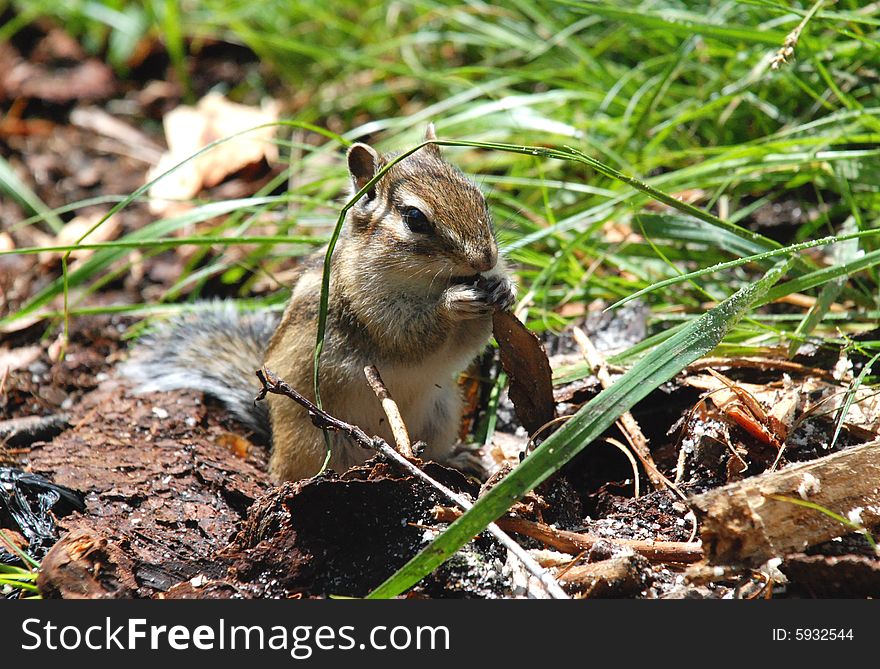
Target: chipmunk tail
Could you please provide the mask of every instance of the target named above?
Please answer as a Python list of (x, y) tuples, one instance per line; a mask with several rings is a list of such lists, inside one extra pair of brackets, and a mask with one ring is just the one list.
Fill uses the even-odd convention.
[(138, 341), (130, 358), (120, 368), (121, 375), (133, 381), (136, 393), (158, 392), (176, 389), (197, 389), (220, 400), (238, 421), (253, 430), (255, 439), (268, 444), (271, 440), (271, 431), (266, 402), (253, 402), (261, 387), (255, 373), (263, 364), (264, 354), (278, 321), (278, 316), (270, 312), (240, 312), (230, 300), (205, 303), (205, 308), (170, 320), (156, 327)]

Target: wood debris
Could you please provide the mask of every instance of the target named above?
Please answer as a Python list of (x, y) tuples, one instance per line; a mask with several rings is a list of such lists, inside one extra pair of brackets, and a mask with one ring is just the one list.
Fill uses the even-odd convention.
[(624, 556), (614, 557), (597, 562), (574, 566), (568, 569), (558, 578), (564, 588), (573, 594), (585, 598), (613, 598), (628, 597), (636, 595), (646, 588), (650, 581), (650, 564), (644, 557), (634, 554)]
[[(712, 563), (725, 564), (740, 561), (750, 564), (762, 563), (771, 558), (783, 556), (852, 532), (855, 523), (868, 528), (880, 523), (880, 440), (850, 448), (813, 461), (790, 466), (780, 471), (766, 473), (712, 490), (688, 500), (700, 520), (700, 533), (707, 559)], [(845, 523), (829, 514), (847, 517), (851, 522)], [(809, 503), (811, 507), (799, 505), (799, 500)]]

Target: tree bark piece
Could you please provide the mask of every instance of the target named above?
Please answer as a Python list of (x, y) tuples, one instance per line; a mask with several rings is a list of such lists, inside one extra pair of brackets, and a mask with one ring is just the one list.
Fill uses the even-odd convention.
[(720, 564), (744, 561), (756, 564), (853, 532), (853, 527), (817, 509), (800, 506), (796, 500), (803, 500), (868, 527), (880, 524), (880, 440), (842, 451), (810, 462), (794, 465), (780, 471), (764, 474), (731, 484), (691, 498), (689, 502), (698, 516), (704, 549), (710, 562)]
[(132, 598), (138, 587), (133, 571), (132, 559), (115, 544), (99, 534), (80, 529), (67, 534), (50, 550), (42, 562), (37, 584), (42, 595), (47, 598), (90, 599)]
[(836, 556), (796, 554), (787, 558), (779, 568), (789, 578), (789, 587), (804, 592), (807, 596), (825, 598), (880, 598), (880, 560), (862, 555), (850, 555)]

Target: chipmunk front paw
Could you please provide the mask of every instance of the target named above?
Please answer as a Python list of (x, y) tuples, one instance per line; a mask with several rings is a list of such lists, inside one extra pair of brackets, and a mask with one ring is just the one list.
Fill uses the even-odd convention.
[(500, 276), (490, 276), (482, 277), (477, 281), (476, 286), (488, 294), (490, 304), (495, 308), (499, 310), (505, 311), (512, 307), (516, 299), (516, 286), (510, 278), (501, 274)]
[(490, 277), (480, 277), (472, 283), (458, 284), (451, 286), (445, 293), (444, 298), (447, 309), (460, 318), (475, 318), (491, 314), (496, 309), (505, 310), (511, 307), (515, 300), (516, 291), (513, 283), (507, 276), (494, 276)]
[(478, 318), (482, 316), (487, 316), (497, 309), (504, 310), (509, 309), (516, 299), (516, 288), (511, 280), (505, 276), (481, 276), (475, 280), (450, 286), (443, 295), (446, 308), (453, 314), (459, 318)]
[(482, 317), (491, 313), (493, 308), (490, 294), (476, 285), (458, 284), (447, 289), (444, 294), (444, 307), (456, 317), (465, 319)]

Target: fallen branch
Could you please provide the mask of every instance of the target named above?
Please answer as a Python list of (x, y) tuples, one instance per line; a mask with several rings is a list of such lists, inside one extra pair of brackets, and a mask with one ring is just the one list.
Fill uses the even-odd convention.
[[(513, 516), (505, 516), (496, 521), (499, 527), (508, 532), (512, 532), (535, 539), (559, 551), (573, 555), (590, 550), (597, 542), (610, 542), (623, 547), (627, 547), (652, 562), (663, 563), (694, 563), (704, 558), (700, 542), (684, 542), (650, 541), (601, 537), (557, 529), (545, 524)], [(461, 514), (458, 510), (447, 507), (436, 507), (432, 512), (437, 521), (452, 522)]]
[[(263, 386), (255, 401), (262, 400), (269, 393), (285, 396), (295, 401), (306, 409), (314, 425), (319, 428), (342, 432), (347, 435), (363, 448), (376, 451), (412, 475), (417, 477), (441, 493), (459, 507), (466, 511), (473, 506), (468, 500), (432, 478), (404, 457), (382, 439), (378, 437), (370, 437), (360, 428), (333, 417), (303, 396), (270, 370), (263, 368), (255, 373)], [(491, 522), (487, 529), (499, 542), (521, 561), (528, 572), (536, 578), (550, 597), (556, 599), (568, 599), (568, 596), (551, 575), (537, 564), (525, 550), (495, 524)]]
[(853, 532), (855, 527), (870, 527), (880, 524), (880, 445), (879, 440), (858, 446), (809, 462), (790, 466), (782, 470), (757, 476), (690, 498), (689, 503), (699, 517), (703, 542), (709, 561), (722, 564), (744, 560), (753, 564), (794, 552), (799, 552), (810, 546)]
[(24, 416), (0, 421), (0, 446), (10, 448), (17, 448), (26, 447), (37, 441), (48, 441), (69, 427), (69, 415), (65, 413), (59, 413), (46, 416)]
[(387, 417), (398, 450), (405, 458), (413, 458), (414, 454), (407, 429), (396, 403), (390, 395), (381, 377), (378, 369), (373, 365), (368, 365), (363, 369), (368, 383), (378, 398)]

